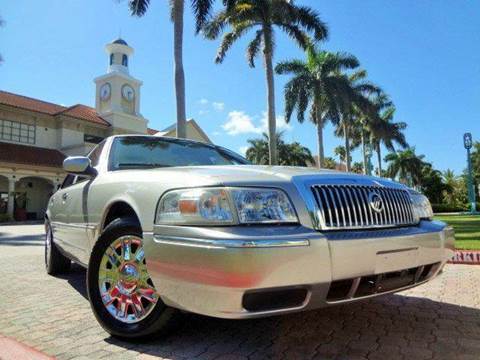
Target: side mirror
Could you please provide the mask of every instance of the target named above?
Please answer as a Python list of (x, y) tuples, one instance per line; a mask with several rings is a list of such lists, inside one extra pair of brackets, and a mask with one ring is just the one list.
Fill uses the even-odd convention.
[(67, 157), (63, 162), (63, 167), (65, 171), (72, 174), (81, 175), (91, 176), (92, 177), (97, 175), (96, 169), (91, 166), (91, 162), (88, 157), (80, 156), (73, 156), (71, 157)]

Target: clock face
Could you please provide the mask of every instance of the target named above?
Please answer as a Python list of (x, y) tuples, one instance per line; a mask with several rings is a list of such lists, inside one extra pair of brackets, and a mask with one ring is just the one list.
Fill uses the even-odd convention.
[(111, 94), (111, 87), (110, 83), (106, 83), (102, 85), (100, 89), (100, 99), (104, 101), (109, 99)]
[(134, 89), (129, 85), (127, 84), (122, 87), (122, 96), (125, 100), (129, 101), (133, 101), (135, 94)]

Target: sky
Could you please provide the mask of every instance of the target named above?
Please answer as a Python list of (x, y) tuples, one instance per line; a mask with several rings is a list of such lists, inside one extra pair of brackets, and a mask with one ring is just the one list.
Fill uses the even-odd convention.
[[(466, 156), (462, 141), (463, 132), (470, 131), (476, 140), (480, 140), (480, 1), (436, 1), (330, 0), (298, 0), (295, 2), (314, 8), (329, 28), (329, 39), (319, 45), (324, 50), (348, 52), (355, 55), (368, 72), (369, 79), (380, 86), (390, 95), (396, 106), (396, 120), (408, 123), (406, 134), (409, 143), (439, 170), (452, 169), (459, 174), (465, 168)], [(142, 18), (130, 17), (126, 0), (57, 0), (41, 1), (17, 0), (1, 2), (0, 15), (6, 23), (0, 30), (0, 51), (5, 61), (0, 66), (0, 89), (68, 106), (80, 103), (94, 107), (95, 99), (94, 77), (105, 74), (108, 60), (103, 46), (120, 35), (136, 50), (129, 63), (130, 74), (143, 81), (140, 112), (149, 120), (149, 127), (161, 130), (174, 123), (176, 118), (173, 76), (173, 26), (169, 19), (168, 1), (153, 1), (147, 14)], [(251, 33), (232, 47), (223, 64), (217, 66), (213, 61), (219, 41), (210, 41), (195, 35), (191, 11), (187, 5), (184, 38), (184, 63), (186, 82), (187, 116), (196, 120), (214, 142), (238, 152), (244, 152), (248, 139), (259, 137), (265, 129), (266, 91), (265, 75), (261, 57), (253, 70), (245, 61), (245, 48)], [(285, 131), (286, 141), (297, 141), (317, 152), (315, 129), (311, 123), (298, 124), (294, 116), (288, 125), (284, 120), (283, 87), (289, 76), (275, 76), (278, 129)], [(277, 30), (274, 62), (304, 57), (303, 52), (284, 34)], [(333, 135), (333, 126), (327, 125), (325, 132), (325, 156), (334, 156), (333, 149), (344, 142)], [(353, 155), (355, 161), (361, 161), (358, 149)]]

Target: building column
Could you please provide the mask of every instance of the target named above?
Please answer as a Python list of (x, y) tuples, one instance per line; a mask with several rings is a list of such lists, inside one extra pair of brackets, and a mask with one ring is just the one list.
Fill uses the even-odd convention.
[(8, 186), (8, 204), (7, 213), (12, 221), (13, 219), (14, 221), (14, 211), (15, 191), (15, 187), (16, 179), (13, 177), (9, 177), (8, 180), (9, 181)]

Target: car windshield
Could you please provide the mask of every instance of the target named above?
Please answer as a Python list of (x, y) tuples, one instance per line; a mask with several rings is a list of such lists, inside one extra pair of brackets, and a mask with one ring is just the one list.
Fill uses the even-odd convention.
[(172, 167), (179, 166), (224, 165), (241, 165), (250, 164), (247, 160), (229, 150), (216, 146), (180, 139), (140, 136), (115, 137), (110, 154), (110, 170), (114, 170), (138, 168)]

